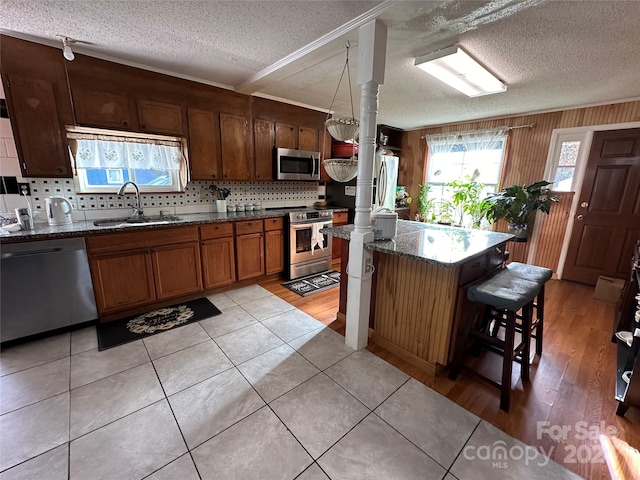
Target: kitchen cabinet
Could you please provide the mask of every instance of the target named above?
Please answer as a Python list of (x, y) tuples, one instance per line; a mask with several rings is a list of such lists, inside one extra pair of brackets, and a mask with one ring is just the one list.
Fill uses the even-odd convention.
[(251, 181), (254, 176), (254, 168), (251, 150), (251, 136), (249, 131), (247, 118), (243, 116), (220, 113), (220, 127), (221, 149), (223, 180)]
[(204, 225), (200, 227), (202, 268), (203, 274), (203, 288), (208, 289), (231, 284), (236, 281), (235, 256), (233, 226), (233, 222)]
[(60, 49), (37, 44), (0, 34), (0, 69), (8, 111), (22, 175), (26, 177), (72, 177), (72, 171), (64, 125), (73, 124), (73, 111), (66, 79), (64, 59), (60, 53)]
[(182, 244), (156, 247), (151, 250), (151, 255), (157, 300), (174, 297), (202, 290), (200, 250), (198, 241)]
[(101, 314), (138, 306), (153, 302), (156, 298), (151, 260), (148, 250), (142, 250), (95, 256), (89, 256), (89, 262), (98, 312)]
[(264, 219), (265, 241), (265, 252), (266, 256), (265, 267), (266, 274), (273, 274), (282, 272), (284, 269), (284, 241), (283, 218)]
[(305, 151), (318, 151), (318, 130), (314, 128), (291, 125), (290, 124), (276, 123), (275, 126), (275, 144), (277, 148), (297, 149)]
[(183, 126), (182, 107), (179, 105), (147, 100), (138, 99), (137, 101), (139, 124), (141, 131), (152, 133), (175, 135), (181, 135), (184, 133)]
[(254, 119), (254, 146), (255, 176), (256, 180), (274, 180), (274, 140), (275, 137), (274, 124), (268, 120), (258, 119)]
[(237, 256), (237, 274), (238, 280), (243, 280), (260, 276), (265, 274), (263, 220), (251, 220), (251, 221), (236, 222), (236, 235), (235, 240)]
[(198, 227), (191, 226), (161, 229), (152, 229), (147, 231), (125, 232), (91, 236), (86, 238), (87, 249), (99, 316), (105, 315), (152, 303), (156, 301), (197, 292), (202, 289), (200, 256), (198, 245)]
[(21, 169), (25, 177), (72, 177), (65, 131), (59, 120), (53, 84), (46, 80), (8, 73), (3, 79), (5, 92)]
[[(338, 259), (341, 257), (342, 247), (342, 239), (337, 237), (332, 237), (332, 260)], [(346, 225), (348, 222), (348, 212), (334, 212), (333, 221), (333, 226), (337, 226)]]
[(193, 180), (200, 180), (204, 181), (217, 180), (221, 177), (220, 135), (219, 118), (215, 112), (188, 107), (187, 111), (189, 142), (189, 162), (191, 170), (191, 176)]
[(74, 103), (75, 119), (77, 124), (84, 126), (115, 128), (123, 130), (137, 130), (138, 125), (134, 110), (133, 101), (129, 96), (119, 93), (114, 93), (102, 91), (90, 90), (79, 87), (73, 89), (72, 94)]
[(305, 151), (318, 151), (318, 130), (314, 128), (303, 127), (299, 127), (298, 132), (298, 149)]
[(321, 153), (320, 172), (321, 176), (320, 181), (323, 182), (330, 182), (331, 179), (323, 165), (322, 160), (332, 157), (332, 138), (326, 129), (323, 132), (321, 149)]

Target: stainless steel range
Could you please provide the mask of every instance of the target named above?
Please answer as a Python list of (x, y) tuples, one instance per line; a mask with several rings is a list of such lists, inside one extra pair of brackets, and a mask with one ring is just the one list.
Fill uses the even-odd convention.
[(309, 210), (292, 211), (288, 215), (288, 226), (289, 232), (287, 236), (286, 253), (286, 273), (289, 279), (297, 278), (331, 269), (332, 253), (332, 238), (318, 231), (323, 228), (332, 226), (333, 210)]

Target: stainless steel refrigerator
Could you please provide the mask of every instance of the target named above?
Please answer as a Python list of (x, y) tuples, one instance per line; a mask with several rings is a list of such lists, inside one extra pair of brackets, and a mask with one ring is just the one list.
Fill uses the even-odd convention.
[[(388, 208), (393, 211), (395, 207), (395, 200), (398, 172), (399, 161), (398, 157), (386, 155), (376, 155), (374, 163), (374, 183), (372, 205), (372, 209), (376, 209), (380, 206)], [(335, 182), (327, 183), (326, 192), (326, 198), (329, 206), (349, 208), (349, 223), (352, 223), (355, 209), (355, 195), (357, 178), (345, 183)]]

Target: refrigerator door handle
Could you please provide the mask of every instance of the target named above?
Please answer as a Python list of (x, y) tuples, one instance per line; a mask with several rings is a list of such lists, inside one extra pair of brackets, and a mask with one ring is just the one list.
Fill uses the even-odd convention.
[(379, 171), (378, 182), (378, 207), (383, 207), (386, 196), (387, 181), (386, 174), (386, 162), (382, 159)]

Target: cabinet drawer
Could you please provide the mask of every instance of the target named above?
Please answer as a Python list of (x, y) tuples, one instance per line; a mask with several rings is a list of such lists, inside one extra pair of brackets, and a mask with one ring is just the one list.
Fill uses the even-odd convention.
[(263, 233), (263, 220), (254, 220), (250, 221), (236, 222), (236, 234), (239, 235), (249, 234), (256, 233)]
[(336, 225), (344, 225), (348, 223), (348, 212), (335, 212), (333, 216), (333, 224)]
[(233, 236), (233, 223), (229, 222), (219, 223), (204, 225), (200, 227), (200, 235), (202, 240), (214, 239), (218, 238), (231, 237)]
[(459, 286), (463, 286), (476, 280), (480, 278), (484, 275), (487, 259), (485, 255), (482, 255), (462, 265), (460, 273), (459, 282)]
[(137, 249), (141, 249), (164, 245), (198, 241), (198, 226), (184, 226), (173, 228), (153, 228), (146, 230), (88, 236), (85, 238), (88, 254), (93, 254), (114, 252)]
[(268, 231), (279, 230), (283, 229), (283, 218), (270, 218), (264, 220), (264, 227), (265, 231)]

